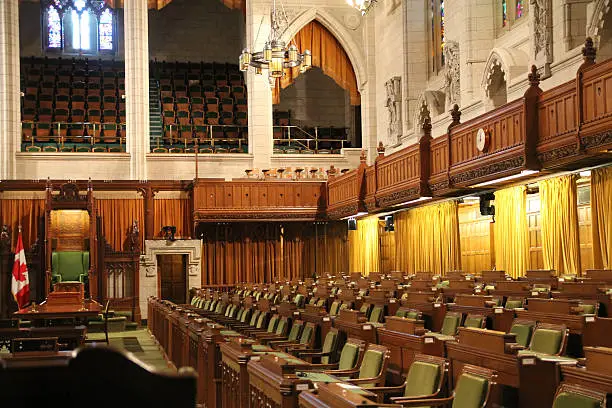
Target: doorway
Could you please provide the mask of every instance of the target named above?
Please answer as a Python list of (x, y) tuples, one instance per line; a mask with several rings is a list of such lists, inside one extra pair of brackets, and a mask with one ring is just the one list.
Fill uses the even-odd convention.
[(171, 301), (177, 304), (182, 304), (186, 303), (187, 288), (186, 281), (186, 276), (187, 254), (166, 254), (164, 255), (157, 255), (158, 272), (160, 277), (160, 290), (162, 299)]

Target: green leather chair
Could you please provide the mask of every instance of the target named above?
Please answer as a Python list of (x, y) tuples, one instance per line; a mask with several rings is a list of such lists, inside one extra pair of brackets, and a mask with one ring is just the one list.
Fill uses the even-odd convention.
[(419, 319), (421, 318), (421, 314), (418, 310), (405, 308), (400, 308), (396, 311), (395, 316), (397, 317), (401, 317), (411, 319)]
[(327, 334), (324, 341), (323, 346), (320, 350), (300, 350), (298, 353), (298, 357), (306, 360), (312, 362), (313, 359), (318, 358), (321, 364), (327, 364), (331, 363), (335, 356), (338, 347), (339, 339), (339, 333), (337, 329), (331, 328)]
[(52, 283), (63, 282), (78, 282), (85, 283), (87, 279), (90, 264), (89, 253), (88, 251), (61, 251), (52, 253)]
[(469, 314), (466, 318), (464, 323), (464, 327), (471, 328), (484, 328), (484, 327), (486, 323), (486, 319), (484, 315)]
[(542, 327), (542, 325), (537, 325), (533, 333), (529, 347), (530, 351), (537, 353), (549, 355), (559, 355), (562, 353), (564, 346), (565, 329), (548, 327)]
[(517, 298), (508, 298), (505, 304), (505, 308), (509, 310), (513, 310), (519, 308), (523, 308), (523, 299)]
[(296, 343), (298, 340), (304, 327), (304, 322), (300, 320), (295, 320), (292, 325), (288, 335), (286, 339), (262, 339), (263, 344), (268, 343), (269, 346), (273, 347), (277, 344), (279, 344), (287, 342), (292, 343)]
[(531, 321), (519, 319), (515, 319), (508, 333), (512, 333), (516, 335), (516, 343), (523, 347), (528, 347), (529, 343), (530, 343), (533, 330), (536, 324), (534, 321)]
[(388, 363), (390, 357), (390, 353), (387, 347), (373, 344), (369, 344), (363, 356), (359, 369), (353, 370), (346, 373), (351, 377), (356, 374), (356, 378), (347, 378), (343, 380), (365, 388), (380, 386), (384, 385)]
[(378, 305), (373, 307), (372, 311), (368, 319), (368, 322), (375, 323), (381, 323), (383, 319), (384, 315), (384, 307)]
[(600, 408), (606, 406), (606, 393), (585, 388), (581, 386), (572, 384), (565, 383), (560, 385), (557, 390), (553, 404), (553, 408)]
[(331, 304), (329, 313), (330, 315), (331, 316), (336, 316), (338, 313), (340, 309), (341, 302), (336, 300)]
[(378, 397), (378, 402), (382, 403), (387, 395), (398, 395), (389, 399), (394, 403), (401, 404), (414, 399), (433, 398), (438, 398), (443, 395), (446, 387), (446, 376), (448, 375), (449, 365), (448, 361), (441, 357), (419, 354), (415, 354), (414, 359), (406, 376), (404, 384), (396, 386), (386, 387), (376, 387), (368, 388), (368, 391), (376, 393)]
[(447, 312), (444, 318), (443, 323), (441, 329), (439, 333), (431, 332), (426, 334), (431, 335), (441, 340), (448, 340), (453, 339), (457, 332), (458, 328), (461, 324), (462, 314), (457, 312)]

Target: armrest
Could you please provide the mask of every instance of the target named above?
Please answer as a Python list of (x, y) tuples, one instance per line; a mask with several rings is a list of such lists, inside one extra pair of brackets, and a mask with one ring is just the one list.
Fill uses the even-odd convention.
[(347, 379), (343, 381), (345, 381), (354, 384), (370, 383), (379, 381), (382, 376), (376, 376), (378, 377), (363, 378), (351, 379)]
[(338, 363), (332, 363), (328, 364), (310, 364), (308, 368), (300, 371), (325, 371), (328, 373), (338, 368)]
[(315, 349), (307, 349), (303, 350), (299, 349), (296, 349), (297, 354), (300, 356), (319, 357), (329, 356), (333, 353), (329, 352), (325, 352), (318, 351)]
[(404, 407), (413, 407), (428, 406), (432, 407), (437, 406), (443, 406), (452, 402), (454, 398), (453, 396), (445, 398), (436, 398), (428, 399), (424, 398), (414, 399), (400, 397), (396, 398), (391, 398), (391, 401), (395, 403), (400, 404)]
[(333, 370), (323, 371), (327, 374), (341, 376), (349, 376), (349, 377), (353, 375), (358, 374), (359, 370), (358, 367), (357, 369), (341, 370)]
[(505, 346), (505, 350), (504, 350), (506, 354), (511, 354), (516, 355), (520, 350), (524, 350), (525, 348), (524, 346), (520, 345), (517, 343), (507, 343)]
[(397, 386), (377, 387), (368, 387), (367, 390), (371, 392), (376, 393), (377, 395), (378, 402), (383, 402), (385, 395), (392, 394), (402, 394), (405, 389), (406, 383)]
[(50, 275), (52, 276), (52, 281), (55, 280), (57, 282), (62, 282), (62, 275), (58, 274), (54, 274)]

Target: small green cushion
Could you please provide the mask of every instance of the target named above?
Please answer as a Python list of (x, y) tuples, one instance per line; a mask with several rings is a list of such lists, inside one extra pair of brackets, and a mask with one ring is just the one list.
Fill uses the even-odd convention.
[(533, 325), (518, 323), (514, 323), (511, 328), (509, 332), (516, 335), (516, 342), (520, 345), (524, 347), (528, 346), (530, 341), (533, 328)]
[(455, 395), (452, 406), (454, 408), (480, 408), (484, 402), (487, 392), (488, 383), (487, 379), (466, 373), (465, 373), (460, 376), (457, 384), (455, 388)]
[(511, 310), (523, 307), (523, 303), (522, 300), (507, 300), (506, 303), (505, 308)]
[(338, 369), (341, 370), (346, 370), (354, 368), (359, 354), (359, 349), (357, 345), (350, 343), (346, 343), (343, 348), (340, 357)]
[[(383, 353), (377, 350), (367, 350), (364, 355), (364, 357), (360, 367), (358, 378), (370, 378), (377, 377), (380, 373), (383, 360)], [(375, 386), (375, 383), (370, 383), (366, 384), (360, 384), (360, 386), (366, 388)]]
[(460, 315), (449, 315), (447, 314), (444, 318), (443, 324), (440, 333), (446, 336), (455, 336), (456, 332), (459, 325)]
[(480, 317), (475, 317), (471, 316), (467, 318), (466, 319), (464, 323), (464, 327), (471, 328), (482, 328), (482, 320), (484, 320)]
[(420, 397), (433, 394), (438, 388), (440, 373), (440, 367), (435, 364), (419, 361), (415, 361), (411, 366), (406, 379), (406, 386), (404, 392), (404, 396), (409, 397)]
[[(322, 350), (323, 353), (329, 353), (335, 350), (335, 346), (337, 338), (337, 333), (332, 331), (331, 331), (326, 335)], [(325, 356), (321, 357), (321, 363), (324, 364), (328, 364), (330, 361), (330, 357), (328, 356)]]
[(555, 399), (553, 404), (553, 408), (599, 408), (602, 406), (601, 401), (587, 396), (581, 395), (575, 393), (565, 392), (560, 392)]
[(561, 345), (562, 335), (561, 331), (547, 329), (537, 328), (533, 334), (531, 342), (530, 350), (534, 352), (552, 355), (557, 354)]

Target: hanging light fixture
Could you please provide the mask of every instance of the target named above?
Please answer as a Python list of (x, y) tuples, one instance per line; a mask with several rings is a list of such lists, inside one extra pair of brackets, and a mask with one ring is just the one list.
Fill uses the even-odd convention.
[(378, 0), (346, 0), (349, 6), (350, 6), (360, 11), (362, 15), (365, 15), (368, 11), (377, 1)]
[(255, 73), (259, 75), (263, 74), (263, 70), (268, 70), (268, 78), (272, 87), (275, 83), (277, 78), (282, 78), (284, 75), (284, 70), (289, 68), (300, 67), (301, 73), (312, 66), (312, 56), (308, 49), (301, 54), (295, 44), (288, 45), (281, 39), (285, 30), (281, 30), (281, 21), (286, 25), (288, 21), (284, 12), (279, 12), (276, 7), (276, 0), (273, 0), (272, 10), (270, 14), (271, 28), (269, 36), (261, 52), (250, 52), (250, 50), (245, 48), (242, 52), (239, 59), (239, 64), (241, 71), (246, 72), (250, 66), (255, 68)]

